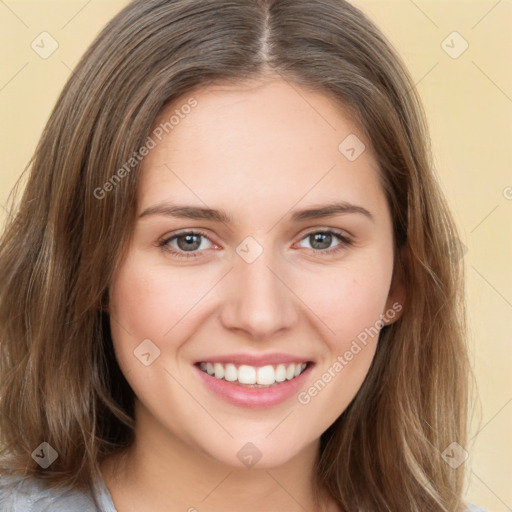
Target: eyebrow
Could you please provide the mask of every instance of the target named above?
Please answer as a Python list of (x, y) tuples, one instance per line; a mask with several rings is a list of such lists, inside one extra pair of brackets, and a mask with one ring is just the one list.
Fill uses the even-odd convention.
[[(233, 219), (224, 209), (215, 209), (184, 205), (180, 205), (164, 202), (149, 207), (140, 214), (138, 218), (142, 218), (154, 215), (161, 215), (180, 218), (210, 220), (215, 222), (219, 222), (228, 224), (233, 223)], [(293, 222), (316, 219), (338, 215), (355, 214), (361, 214), (374, 221), (373, 215), (365, 208), (346, 202), (337, 202), (295, 211), (291, 215), (289, 220)]]

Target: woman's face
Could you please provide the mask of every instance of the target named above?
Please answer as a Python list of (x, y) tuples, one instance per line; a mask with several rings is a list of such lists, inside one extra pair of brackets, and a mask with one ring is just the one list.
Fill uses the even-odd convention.
[(314, 443), (352, 401), (368, 372), (375, 351), (382, 315), (399, 318), (399, 285), (392, 284), (393, 241), (391, 217), (378, 176), (377, 163), (361, 131), (326, 96), (280, 80), (268, 81), (245, 87), (210, 87), (174, 103), (162, 115), (148, 144), (149, 154), (144, 158), (138, 198), (138, 216), (130, 247), (115, 274), (110, 291), (111, 328), (117, 359), (137, 398), (137, 425), (145, 425), (145, 434), (180, 442), (230, 466), (272, 467), (286, 462)]

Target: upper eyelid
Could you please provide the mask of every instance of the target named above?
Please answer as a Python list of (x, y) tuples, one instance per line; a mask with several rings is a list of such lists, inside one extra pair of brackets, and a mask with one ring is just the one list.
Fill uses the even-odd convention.
[[(299, 235), (300, 237), (298, 241), (302, 241), (305, 237), (315, 233), (331, 233), (339, 237), (342, 242), (347, 239), (352, 240), (353, 236), (344, 230), (324, 227), (322, 228), (314, 228), (307, 228), (307, 230)], [(179, 231), (174, 233), (169, 236), (166, 236), (161, 239), (162, 243), (166, 243), (180, 236), (183, 236), (189, 234), (193, 234), (200, 235), (208, 239), (213, 245), (218, 245), (209, 235), (197, 228), (195, 229), (191, 229)]]

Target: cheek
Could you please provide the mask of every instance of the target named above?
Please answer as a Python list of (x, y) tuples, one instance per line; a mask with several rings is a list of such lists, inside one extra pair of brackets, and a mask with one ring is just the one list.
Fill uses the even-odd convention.
[(214, 284), (212, 276), (201, 276), (201, 271), (186, 269), (177, 269), (171, 272), (168, 267), (160, 265), (152, 265), (135, 253), (127, 259), (119, 270), (111, 288), (111, 312), (118, 325), (116, 329), (124, 339), (129, 332), (132, 341), (140, 343), (142, 339), (147, 338), (154, 339), (158, 345), (165, 337), (167, 345), (172, 339), (172, 331), (185, 316), (193, 316), (195, 306)]
[[(157, 392), (164, 392), (168, 404), (178, 404), (182, 411), (190, 407), (190, 399), (164, 370), (173, 368), (178, 357), (180, 346), (187, 337), (183, 332), (183, 326), (189, 323), (200, 308), (197, 303), (205, 295), (215, 282), (211, 276), (199, 277), (197, 270), (184, 271), (180, 269), (170, 270), (168, 266), (155, 264), (142, 254), (134, 250), (118, 269), (110, 289), (110, 301), (111, 331), (116, 358), (125, 377), (141, 402), (152, 411), (153, 416), (158, 417), (162, 411), (162, 399), (155, 399)], [(143, 354), (150, 354), (145, 360)]]
[(350, 263), (345, 266), (337, 268), (327, 268), (316, 274), (301, 279), (300, 292), (299, 296), (304, 298), (306, 305), (321, 319), (324, 326), (325, 340), (330, 346), (332, 350), (338, 352), (346, 350), (354, 338), (374, 326), (385, 309), (390, 287), (392, 267), (392, 257), (388, 259), (373, 260), (370, 264), (362, 260)]
[[(384, 312), (390, 281), (386, 266), (375, 266), (370, 272), (368, 266), (365, 271), (338, 272), (336, 277), (332, 277), (328, 289), (308, 295), (312, 298), (311, 309), (322, 313), (320, 317), (324, 324), (322, 342), (327, 350), (315, 369), (315, 377), (298, 393), (297, 400), (302, 408), (304, 421), (311, 429), (311, 435), (318, 434), (318, 428), (323, 431), (329, 427), (348, 406), (357, 393), (369, 371), (375, 352), (381, 327), (380, 314)], [(322, 418), (313, 422), (311, 418)]]

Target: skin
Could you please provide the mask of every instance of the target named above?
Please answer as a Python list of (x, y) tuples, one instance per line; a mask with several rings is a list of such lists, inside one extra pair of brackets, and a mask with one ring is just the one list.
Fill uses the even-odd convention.
[[(138, 215), (151, 206), (167, 202), (222, 209), (233, 217), (233, 223), (174, 217), (158, 214), (138, 218), (129, 247), (111, 283), (109, 308), (115, 352), (121, 368), (136, 395), (136, 444), (121, 456), (111, 457), (101, 467), (118, 512), (140, 511), (197, 510), (289, 511), (318, 510), (314, 502), (311, 481), (320, 436), (350, 404), (368, 372), (376, 347), (375, 337), (305, 406), (294, 396), (284, 403), (258, 410), (231, 405), (205, 387), (192, 364), (203, 357), (233, 353), (287, 352), (315, 362), (306, 390), (350, 347), (352, 341), (398, 301), (403, 302), (403, 287), (393, 276), (393, 231), (389, 208), (379, 180), (377, 162), (362, 132), (328, 96), (276, 79), (266, 79), (243, 86), (213, 86), (192, 94), (199, 104), (144, 158), (138, 198)], [(178, 231), (193, 229), (206, 232), (194, 259), (177, 258), (157, 245)], [(346, 201), (369, 211), (372, 218), (357, 212), (293, 222), (289, 219), (292, 212), (335, 201)], [(342, 233), (353, 241), (329, 256), (324, 253), (342, 243), (335, 236), (325, 250), (308, 235), (331, 229)], [(354, 161), (349, 161), (337, 148), (349, 134), (356, 134), (368, 148)], [(150, 339), (160, 350), (159, 357), (146, 367), (132, 354), (143, 339)], [(250, 264), (235, 251), (248, 235), (255, 238), (264, 252)], [(263, 454), (257, 465), (247, 468), (237, 457), (237, 452), (249, 441)], [(186, 103), (186, 96), (162, 112), (162, 119), (168, 119), (175, 108)], [(325, 499), (326, 510), (338, 510), (330, 499)], [(179, 251), (178, 240), (166, 244)]]

